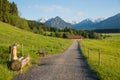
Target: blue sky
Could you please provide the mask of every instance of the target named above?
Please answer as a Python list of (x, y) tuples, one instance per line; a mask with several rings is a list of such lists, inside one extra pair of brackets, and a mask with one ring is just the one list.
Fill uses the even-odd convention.
[(27, 19), (34, 20), (40, 19), (42, 17), (49, 18), (57, 16), (59, 16), (65, 20), (68, 21), (80, 21), (87, 18), (97, 19), (98, 18), (106, 18), (114, 15), (118, 13), (120, 13), (120, 0), (9, 0), (10, 2), (14, 1), (17, 4), (19, 12), (20, 12), (20, 16)]

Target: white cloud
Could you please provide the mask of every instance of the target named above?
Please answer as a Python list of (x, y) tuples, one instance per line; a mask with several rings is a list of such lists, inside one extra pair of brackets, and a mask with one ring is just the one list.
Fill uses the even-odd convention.
[(73, 14), (74, 13), (76, 15), (83, 16), (84, 14), (82, 12), (74, 10), (72, 10), (68, 8), (63, 7), (59, 5), (55, 5), (47, 6), (37, 5), (33, 5), (35, 6), (28, 6), (29, 9), (35, 9), (40, 10), (46, 12), (54, 12), (67, 13)]
[[(80, 18), (85, 16), (83, 12), (81, 11), (80, 11), (73, 9), (68, 8), (58, 5), (42, 6), (44, 5), (34, 5), (32, 6), (28, 6), (29, 9), (32, 9), (37, 10), (42, 12), (51, 13), (53, 14), (54, 12), (56, 14), (57, 13), (59, 17), (59, 14), (62, 15), (60, 14), (65, 15), (71, 18), (73, 17), (78, 19), (79, 21)], [(60, 15), (60, 17), (61, 17), (61, 16)]]
[(45, 6), (37, 5), (33, 5), (35, 6), (28, 6), (29, 9), (35, 9), (40, 10), (46, 12), (54, 12), (67, 13), (71, 11), (70, 9), (62, 7), (62, 6), (57, 5)]

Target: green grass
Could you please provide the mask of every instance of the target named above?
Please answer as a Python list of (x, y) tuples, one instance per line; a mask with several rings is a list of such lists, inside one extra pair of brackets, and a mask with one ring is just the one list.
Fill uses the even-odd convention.
[[(32, 33), (27, 31), (22, 30), (8, 24), (1, 22), (0, 23), (0, 80), (11, 80), (12, 76), (13, 78), (14, 73), (10, 71), (7, 67), (7, 62), (9, 55), (8, 50), (8, 46), (14, 43), (18, 43), (19, 45), (18, 50), (18, 54), (20, 58), (21, 56), (21, 45), (23, 44), (24, 49), (23, 50), (23, 54), (27, 54), (30, 55), (31, 61), (31, 63), (35, 63), (38, 58), (39, 58), (38, 54), (35, 53), (37, 52), (39, 48), (44, 48), (48, 53), (49, 54), (53, 54), (61, 52), (65, 50), (72, 42), (73, 41), (65, 39), (59, 38), (47, 37), (37, 34)], [(35, 52), (30, 51), (32, 50), (32, 45)]]
[[(105, 38), (107, 39), (99, 40), (89, 39), (85, 39), (81, 41), (80, 40), (80, 44), (82, 52), (86, 58), (92, 70), (93, 70), (97, 73), (97, 77), (98, 77), (102, 80), (120, 80), (120, 34), (108, 34), (112, 36), (110, 37)], [(101, 58), (100, 65), (98, 65), (98, 49), (100, 49), (101, 55), (100, 60)], [(89, 58), (88, 55), (88, 48), (90, 48), (91, 49), (89, 54)]]

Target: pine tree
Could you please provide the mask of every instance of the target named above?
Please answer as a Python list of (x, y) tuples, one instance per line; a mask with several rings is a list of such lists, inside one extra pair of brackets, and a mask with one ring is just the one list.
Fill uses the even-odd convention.
[(3, 0), (0, 0), (0, 21), (2, 21), (2, 20), (3, 10), (2, 12), (3, 8), (2, 10), (3, 4)]
[(3, 22), (9, 22), (9, 2), (6, 0), (2, 0), (2, 8), (1, 6), (2, 10), (1, 16), (2, 15), (1, 17)]
[(13, 2), (11, 3), (10, 4), (10, 8), (9, 12), (10, 14), (18, 16), (18, 12), (17, 5)]

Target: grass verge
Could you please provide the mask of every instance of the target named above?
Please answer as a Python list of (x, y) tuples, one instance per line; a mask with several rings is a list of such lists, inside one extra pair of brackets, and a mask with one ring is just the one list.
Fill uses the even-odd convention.
[[(102, 80), (120, 80), (120, 34), (108, 34), (112, 37), (105, 38), (107, 39), (99, 40), (89, 39), (85, 39), (80, 41), (80, 46), (83, 54), (86, 58), (88, 62), (88, 63), (92, 70), (93, 70), (97, 73), (97, 77), (101, 78), (99, 79)], [(98, 49), (100, 49), (100, 65), (98, 65)], [(88, 51), (89, 52), (89, 56), (88, 53)], [(89, 51), (88, 50), (89, 48)]]

